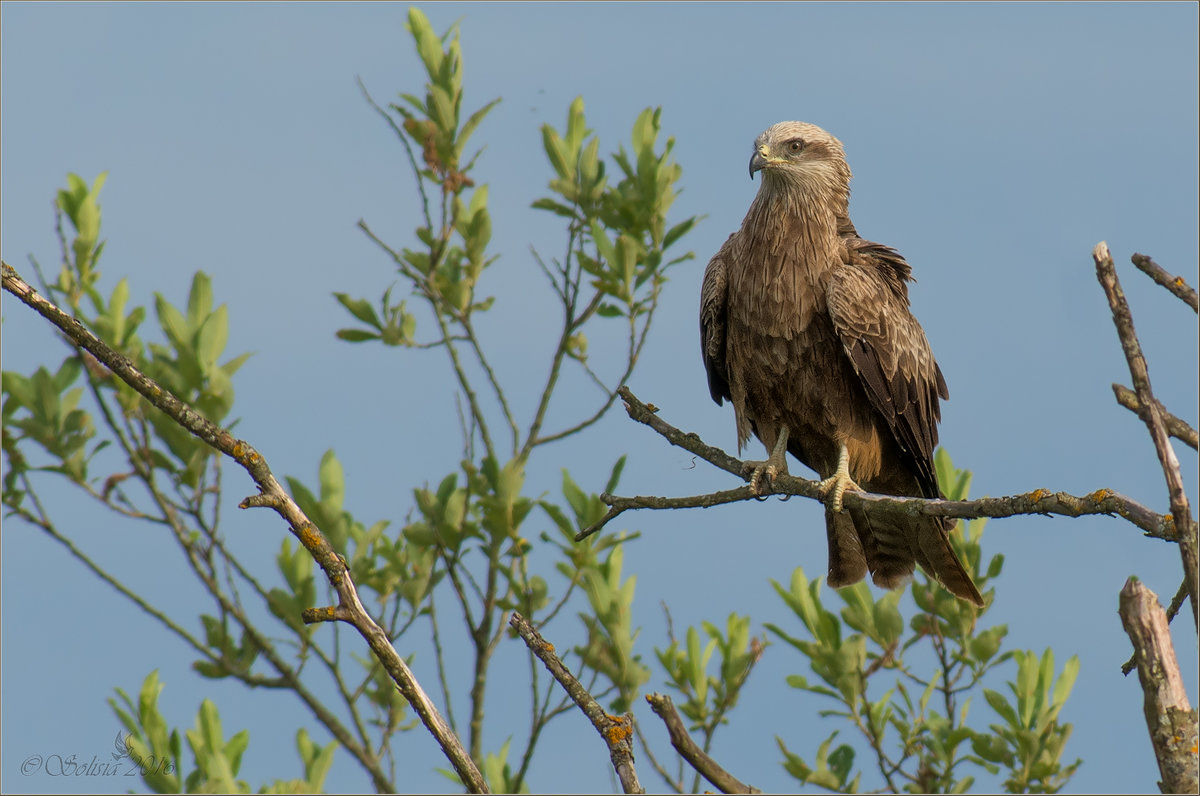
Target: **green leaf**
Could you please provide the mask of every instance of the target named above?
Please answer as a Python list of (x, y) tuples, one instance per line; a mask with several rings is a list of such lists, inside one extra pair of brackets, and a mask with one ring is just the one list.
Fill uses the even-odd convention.
[(341, 465), (333, 449), (329, 449), (323, 454), (319, 469), (319, 476), (321, 503), (328, 511), (337, 512), (342, 510), (344, 502), (344, 473)]
[(155, 297), (155, 304), (160, 326), (174, 347), (178, 350), (189, 350), (190, 330), (182, 314), (162, 296), (156, 292)]
[(197, 271), (194, 275), (188, 298), (188, 306), (187, 325), (190, 330), (198, 329), (211, 312), (213, 299), (211, 280), (203, 271)]
[(664, 236), (662, 246), (664, 250), (668, 248), (694, 227), (701, 217), (694, 216), (673, 226)]
[(228, 311), (226, 305), (221, 305), (216, 311), (209, 315), (202, 323), (197, 337), (196, 354), (202, 366), (208, 368), (216, 365), (217, 360), (223, 352), (226, 346), (228, 337)]
[(830, 769), (836, 776), (839, 786), (843, 785), (848, 778), (853, 766), (855, 755), (853, 748), (843, 743), (835, 749), (828, 757), (828, 764)]
[(472, 114), (463, 124), (457, 136), (458, 153), (461, 160), (467, 142), (473, 132), (489, 111), (495, 107), (501, 100), (496, 98)]
[[(235, 793), (239, 790), (235, 781), (235, 770), (231, 761), (227, 756), (219, 715), (215, 704), (206, 698), (202, 703), (197, 716), (199, 738), (208, 753), (206, 761), (208, 778), (226, 793)], [(234, 751), (238, 751), (235, 744)]]
[(610, 268), (614, 267), (618, 256), (615, 249), (601, 225), (595, 220), (591, 220), (591, 230), (592, 238), (602, 259), (607, 263)]
[(562, 491), (565, 498), (576, 516), (577, 528), (583, 528), (590, 524), (591, 508), (589, 498), (578, 486), (571, 477), (568, 470), (563, 468)]
[(440, 71), (443, 54), (440, 44), (440, 40), (434, 32), (426, 16), (417, 7), (410, 7), (407, 27), (412, 34), (419, 55), (429, 76), (434, 79)]
[(620, 477), (626, 462), (627, 456), (622, 455), (614, 465), (604, 491), (611, 494), (617, 488)]
[(790, 775), (802, 782), (807, 783), (813, 771), (805, 762), (801, 757), (790, 752), (786, 747), (783, 741), (777, 736), (776, 738), (777, 744), (784, 755), (784, 768)]
[(306, 779), (313, 793), (323, 792), (325, 779), (332, 765), (334, 756), (340, 745), (337, 741), (332, 741), (320, 749), (319, 754), (306, 765)]
[(1016, 712), (1002, 694), (993, 690), (984, 688), (984, 694), (985, 698), (988, 703), (1004, 720), (1012, 729), (1020, 729), (1022, 726)]
[(584, 139), (589, 133), (585, 125), (584, 104), (582, 96), (577, 96), (572, 102), (568, 110), (568, 116), (566, 144), (572, 156), (572, 164), (577, 159)]
[(1053, 704), (1056, 710), (1066, 702), (1072, 690), (1080, 669), (1080, 661), (1078, 655), (1073, 655), (1067, 661), (1053, 691)]
[(344, 293), (335, 292), (333, 297), (357, 319), (378, 330), (382, 330), (382, 325), (372, 305), (366, 299), (355, 299)]
[(453, 101), (448, 91), (439, 85), (431, 85), (430, 90), (430, 116), (444, 137), (449, 138), (454, 134), (456, 126), (456, 118)]
[(994, 657), (999, 650), (1002, 640), (1007, 635), (1007, 625), (999, 625), (978, 633), (969, 643), (971, 655), (981, 663), (986, 663)]
[[(542, 126), (543, 148), (551, 165), (562, 180), (573, 181), (573, 165), (569, 160), (564, 143), (558, 133), (548, 124)], [(567, 215), (573, 215), (573, 211), (560, 205), (554, 203), (547, 199), (534, 201), (534, 206), (549, 209), (562, 208), (568, 211)]]
[(874, 606), (874, 621), (879, 636), (885, 647), (897, 642), (904, 630), (904, 622), (897, 606), (903, 591), (893, 590), (884, 595)]
[(1017, 682), (1009, 684), (1017, 699), (1017, 704), (1020, 717), (1020, 728), (1030, 728), (1033, 723), (1034, 710), (1037, 693), (1039, 662), (1036, 656), (1031, 652), (1017, 654), (1018, 668)]
[(981, 733), (976, 733), (971, 737), (972, 751), (984, 760), (1005, 765), (1013, 765), (1013, 754), (1007, 743), (999, 736)]
[(339, 329), (334, 333), (337, 338), (345, 341), (354, 343), (382, 339), (381, 335), (363, 330), (353, 329)]
[(805, 677), (798, 675), (789, 675), (786, 679), (787, 684), (794, 688), (826, 696), (841, 701), (841, 695), (838, 693), (824, 686), (816, 685), (810, 685)]
[(568, 218), (574, 218), (576, 214), (575, 208), (557, 202), (548, 198), (539, 198), (532, 203), (531, 207), (538, 209), (548, 210), (560, 216)]
[(236, 734), (226, 743), (224, 751), (225, 755), (229, 762), (231, 772), (235, 777), (240, 768), (240, 764), (245, 751), (249, 743), (249, 734), (247, 730), (241, 730)]

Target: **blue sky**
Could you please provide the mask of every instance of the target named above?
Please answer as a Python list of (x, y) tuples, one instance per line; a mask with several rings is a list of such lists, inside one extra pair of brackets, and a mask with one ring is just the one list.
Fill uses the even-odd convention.
[[(1196, 424), (1197, 317), (1127, 264), (1140, 251), (1197, 285), (1197, 6), (1193, 4), (443, 4), (423, 7), (438, 32), (461, 17), (468, 107), (503, 98), (474, 139), (487, 145), (475, 178), (489, 183), (497, 261), (480, 288), (499, 300), (482, 331), (511, 387), (517, 413), (528, 416), (536, 394), (519, 386), (522, 369), (544, 357), (557, 315), (528, 310), (551, 297), (528, 251), (559, 252), (562, 233), (549, 215), (528, 209), (550, 176), (537, 129), (546, 121), (561, 127), (569, 102), (580, 94), (604, 152), (617, 148), (641, 108), (658, 105), (684, 171), (674, 218), (708, 215), (683, 245), (698, 257), (675, 270), (632, 389), (672, 423), (732, 451), (733, 412), (708, 400), (695, 317), (703, 264), (740, 221), (756, 189), (745, 169), (753, 137), (776, 120), (800, 119), (821, 125), (843, 140), (855, 176), (850, 211), (862, 235), (897, 248), (915, 268), (912, 301), (950, 385), (940, 437), (958, 465), (974, 470), (973, 494), (1005, 495), (1041, 487), (1081, 494), (1106, 486), (1165, 512), (1168, 499), (1155, 453), (1141, 422), (1114, 402), (1109, 385), (1130, 380), (1089, 253), (1103, 239), (1116, 257), (1159, 399)], [(150, 303), (156, 290), (181, 305), (194, 270), (206, 270), (231, 314), (230, 353), (256, 352), (236, 380), (238, 432), (267, 456), (275, 471), (313, 483), (321, 453), (335, 447), (347, 471), (347, 508), (363, 521), (404, 521), (412, 488), (453, 470), (458, 433), (445, 365), (437, 353), (348, 346), (332, 336), (348, 320), (330, 293), (376, 297), (393, 278), (387, 263), (354, 226), (363, 217), (386, 240), (405, 245), (418, 222), (404, 153), (358, 93), (356, 75), (380, 101), (423, 84), (399, 4), (51, 4), (6, 2), (0, 12), (2, 257), (29, 276), (28, 254), (52, 269), (57, 258), (50, 201), (70, 171), (91, 179), (105, 170), (103, 289), (128, 276), (135, 302)], [(106, 755), (119, 726), (105, 702), (115, 685), (134, 693), (149, 670), (159, 668), (168, 720), (189, 727), (204, 696), (218, 702), (227, 733), (251, 729), (243, 776), (255, 784), (300, 773), (291, 734), (311, 719), (287, 698), (199, 679), (184, 648), (36, 532), (14, 520), (3, 532), (3, 744), (0, 773), (6, 791), (123, 791), (141, 783), (21, 775), (29, 755)], [(1134, 573), (1168, 601), (1181, 580), (1177, 551), (1116, 518), (1020, 518), (990, 522), (985, 547), (1007, 557), (990, 623), (1008, 623), (1007, 647), (1081, 655), (1083, 670), (1062, 718), (1076, 725), (1066, 756), (1085, 758), (1071, 791), (1147, 792), (1157, 779), (1136, 681), (1118, 672), (1130, 649), (1116, 614), (1118, 589)], [(665, 637), (660, 601), (670, 605), (676, 628), (737, 613), (793, 626), (767, 581), (826, 566), (820, 506), (796, 500), (625, 517), (644, 537), (626, 550), (625, 572), (635, 574), (642, 655)], [(763, 790), (790, 790), (773, 737), (807, 757), (834, 726), (813, 720), (818, 705), (782, 682), (803, 663), (777, 644), (770, 647), (713, 755)], [(615, 411), (591, 435), (561, 444), (529, 472), (529, 489), (556, 491), (561, 467), (597, 492), (617, 455), (630, 453), (623, 493), (694, 494), (734, 485)], [(199, 597), (175, 551), (148, 529), (98, 514), (73, 494), (51, 492), (61, 527), (165, 609), (192, 616)], [(611, 785), (606, 754), (582, 716), (561, 718), (530, 783), (535, 790), (604, 790)], [(24, 372), (60, 362), (64, 350), (43, 321), (4, 295), (3, 368)], [(285, 527), (271, 515), (231, 509), (252, 486), (228, 467), (225, 531), (247, 558), (269, 568)], [(403, 749), (404, 790), (446, 789), (435, 744), (417, 736)], [(1196, 635), (1181, 621), (1174, 636), (1194, 704)], [(335, 792), (370, 785), (341, 753), (326, 787)], [(583, 379), (564, 383), (568, 401), (591, 405), (597, 395)], [(432, 658), (419, 635), (408, 649), (420, 678)], [(1197, 484), (1196, 453), (1177, 444), (1187, 485)], [(639, 720), (661, 750), (666, 736), (648, 711)], [(498, 750), (509, 731), (497, 720), (485, 746)], [(508, 704), (497, 688), (488, 709), (498, 716)], [(977, 724), (993, 720), (977, 699)]]

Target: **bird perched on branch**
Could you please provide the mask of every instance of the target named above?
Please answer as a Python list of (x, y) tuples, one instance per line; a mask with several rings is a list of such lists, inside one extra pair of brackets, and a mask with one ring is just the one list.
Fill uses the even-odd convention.
[(907, 291), (912, 269), (894, 249), (860, 238), (848, 214), (850, 170), (840, 141), (816, 125), (792, 121), (774, 124), (755, 140), (749, 174), (761, 173), (761, 186), (739, 230), (733, 233), (708, 264), (703, 281), (700, 314), (702, 352), (711, 395), (719, 406), (727, 398), (734, 405), (739, 451), (753, 432), (771, 453), (765, 462), (753, 462), (752, 486), (759, 492), (763, 480), (787, 472), (786, 452), (819, 474), (825, 497), (829, 555), (828, 584), (835, 587), (856, 583), (870, 571), (877, 586), (891, 589), (902, 585), (918, 564), (959, 597), (982, 606), (982, 597), (947, 541), (955, 520), (924, 516), (899, 519), (872, 517), (860, 509), (843, 510), (842, 497), (847, 488), (900, 496), (941, 498), (933, 460), (940, 417), (939, 398), (948, 398), (948, 389), (921, 327), (910, 311)]

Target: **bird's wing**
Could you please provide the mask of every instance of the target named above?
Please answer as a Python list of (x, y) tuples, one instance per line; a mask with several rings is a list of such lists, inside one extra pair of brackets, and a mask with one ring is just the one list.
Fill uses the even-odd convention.
[(719, 406), (726, 399), (731, 398), (726, 360), (726, 334), (727, 280), (726, 259), (729, 255), (731, 236), (707, 265), (701, 289), (700, 316), (701, 348), (711, 396)]
[(902, 450), (927, 497), (939, 497), (932, 455), (938, 441), (937, 424), (940, 419), (939, 398), (948, 398), (948, 389), (921, 326), (909, 310), (905, 281), (911, 271), (900, 255), (890, 248), (859, 239), (848, 244), (845, 264), (832, 272), (826, 301), (834, 327), (874, 409), (881, 415)]

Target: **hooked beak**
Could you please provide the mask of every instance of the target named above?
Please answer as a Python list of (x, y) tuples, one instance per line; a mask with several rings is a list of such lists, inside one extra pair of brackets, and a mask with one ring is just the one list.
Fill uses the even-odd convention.
[(766, 158), (762, 155), (760, 151), (756, 150), (751, 157), (749, 164), (749, 174), (751, 179), (753, 179), (754, 174), (768, 165)]

